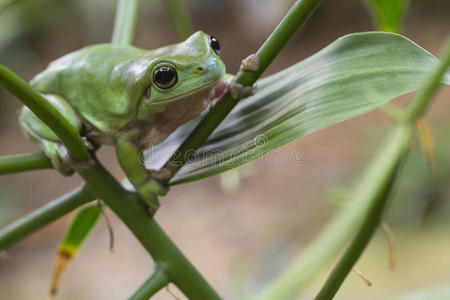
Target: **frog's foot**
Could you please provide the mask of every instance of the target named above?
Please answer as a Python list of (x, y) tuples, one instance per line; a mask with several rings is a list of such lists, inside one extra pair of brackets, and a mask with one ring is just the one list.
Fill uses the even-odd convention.
[(160, 203), (156, 194), (153, 192), (154, 188), (154, 184), (152, 182), (148, 182), (136, 187), (136, 190), (139, 195), (146, 205), (149, 213), (152, 217), (154, 215), (160, 206)]
[(260, 60), (257, 54), (251, 54), (241, 62), (241, 65), (238, 74), (244, 71), (246, 71), (255, 72), (259, 70), (260, 64)]
[[(46, 155), (50, 160), (55, 170), (56, 170), (61, 174), (65, 176), (69, 176), (73, 174), (75, 170), (85, 170), (93, 166), (96, 163), (91, 159), (85, 161), (81, 161), (74, 158), (70, 155), (66, 147), (60, 142), (51, 141), (45, 140), (41, 140), (40, 145)], [(93, 149), (93, 145), (85, 138), (83, 138), (83, 142), (88, 149)]]
[(212, 89), (209, 95), (208, 100), (211, 107), (214, 107), (220, 98), (225, 92), (229, 91), (232, 98), (236, 99), (245, 98), (249, 96), (253, 95), (256, 90), (256, 83), (252, 86), (244, 86), (236, 81), (235, 76), (226, 74), (228, 75)]
[(208, 99), (211, 107), (214, 107), (221, 96), (227, 91), (229, 91), (232, 98), (236, 99), (241, 98), (245, 98), (254, 94), (256, 90), (256, 84), (253, 84), (253, 86), (244, 86), (241, 84), (237, 83), (236, 79), (243, 71), (247, 71), (254, 72), (258, 71), (260, 66), (260, 59), (256, 54), (252, 54), (242, 61), (237, 76), (234, 76), (230, 74), (226, 74), (223, 79), (223, 80), (216, 84), (209, 94)]
[(158, 171), (154, 170), (148, 170), (149, 177), (146, 181), (141, 184), (136, 184), (136, 189), (138, 193), (144, 201), (148, 207), (149, 214), (153, 216), (159, 207), (160, 205), (158, 198), (158, 196), (163, 196), (167, 194), (169, 189), (165, 183), (174, 173), (168, 168), (164, 168)]
[(84, 137), (81, 137), (83, 143), (87, 149), (91, 151), (95, 149), (94, 144), (93, 146), (92, 142), (89, 141), (87, 137), (83, 136)]
[(237, 80), (233, 79), (226, 83), (226, 88), (229, 92), (232, 98), (235, 99), (240, 99), (248, 97), (254, 95), (254, 94), (256, 90), (256, 83), (251, 86), (244, 86), (236, 81)]
[[(159, 170), (150, 170), (149, 173), (151, 177), (162, 184), (162, 182), (164, 182), (170, 179), (174, 174), (174, 173), (171, 169), (167, 168), (163, 168)], [(166, 186), (165, 188), (167, 189)]]
[(259, 57), (255, 54), (251, 54), (241, 62), (240, 68), (236, 77), (229, 77), (225, 79), (226, 84), (226, 88), (230, 93), (231, 97), (235, 99), (248, 97), (254, 95), (256, 88), (256, 83), (251, 86), (244, 86), (241, 84), (237, 83), (236, 78), (240, 76), (242, 72), (247, 71), (251, 72), (255, 72), (259, 70), (260, 65), (260, 61)]
[(61, 159), (63, 163), (64, 166), (69, 166), (72, 170), (83, 171), (87, 170), (89, 169), (95, 165), (95, 161), (91, 158), (87, 160), (79, 160), (71, 156), (67, 149), (64, 145), (60, 144), (59, 148), (58, 149), (58, 155)]
[(153, 216), (156, 212), (160, 206), (160, 203), (157, 196), (162, 196), (166, 195), (168, 191), (168, 187), (164, 186), (163, 184), (151, 177), (151, 178), (142, 184), (136, 186), (136, 190), (140, 196), (144, 201), (148, 208), (148, 212)]
[(64, 156), (68, 149), (62, 149), (62, 147), (66, 148), (58, 142), (42, 141), (42, 147), (46, 155), (50, 160), (52, 164), (54, 169), (64, 176), (69, 176), (74, 173), (74, 169), (68, 164)]

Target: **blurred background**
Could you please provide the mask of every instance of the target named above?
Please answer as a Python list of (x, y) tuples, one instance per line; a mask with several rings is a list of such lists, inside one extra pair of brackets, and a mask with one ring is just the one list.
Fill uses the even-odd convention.
[[(352, 187), (393, 123), (381, 112), (372, 112), (310, 135), (287, 145), (270, 154), (302, 152), (301, 164), (277, 164), (277, 159), (259, 160), (223, 175), (188, 184), (173, 187), (169, 195), (161, 199), (163, 204), (156, 217), (163, 228), (213, 286), (227, 299), (242, 299), (265, 285), (314, 239), (335, 211), (341, 208), (347, 191)], [(370, 288), (354, 273), (350, 274), (335, 299), (384, 299), (418, 289), (438, 286), (450, 283), (450, 137), (449, 103), (450, 87), (440, 89), (427, 116), (435, 138), (438, 169), (429, 171), (417, 142), (409, 158), (387, 220), (395, 235), (397, 252), (397, 268), (392, 272), (388, 267), (388, 248), (387, 237), (380, 229), (356, 266), (374, 283)], [(110, 41), (115, 11), (115, 0), (65, 0), (2, 0), (0, 4), (0, 60), (28, 81), (54, 59), (89, 44)], [(115, 252), (110, 254), (108, 247), (109, 239), (104, 219), (100, 224), (70, 268), (64, 279), (57, 299), (125, 299), (150, 273), (153, 261), (120, 221), (108, 211), (116, 235)], [(257, 49), (280, 20), (293, 2), (285, 0), (189, 0), (188, 5), (195, 28), (217, 36), (222, 46), (221, 54), (229, 73), (237, 72), (241, 59)], [(65, 217), (27, 238), (8, 250), (8, 259), (0, 261), (0, 299), (47, 299), (56, 250), (69, 218)], [(272, 64), (267, 74), (273, 73), (309, 56), (341, 36), (349, 33), (374, 30), (372, 18), (360, 0), (325, 1)], [(0, 223), (2, 227), (72, 189), (81, 182), (78, 176), (64, 178), (52, 170), (0, 176)], [(450, 2), (443, 0), (412, 0), (403, 25), (403, 34), (436, 55), (450, 31)], [(141, 0), (134, 45), (143, 48), (152, 49), (178, 41), (162, 1)], [(20, 103), (1, 89), (0, 94), (0, 155), (37, 151), (37, 147), (22, 135), (16, 119)], [(103, 147), (99, 157), (118, 178), (123, 178), (112, 147)], [(312, 299), (331, 269), (333, 260), (297, 299)], [(174, 299), (165, 289), (153, 298), (159, 300)], [(407, 97), (401, 97), (396, 103), (403, 103)]]

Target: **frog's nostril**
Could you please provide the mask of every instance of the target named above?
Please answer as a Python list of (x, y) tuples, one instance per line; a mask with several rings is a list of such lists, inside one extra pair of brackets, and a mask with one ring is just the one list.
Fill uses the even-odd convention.
[(200, 67), (197, 68), (198, 72), (203, 72), (204, 70), (204, 68)]

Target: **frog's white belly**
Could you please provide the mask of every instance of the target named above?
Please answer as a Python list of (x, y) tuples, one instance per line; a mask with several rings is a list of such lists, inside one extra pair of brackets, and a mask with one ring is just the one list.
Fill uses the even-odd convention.
[(194, 95), (185, 99), (173, 103), (167, 106), (165, 110), (157, 115), (153, 120), (151, 125), (145, 130), (140, 142), (146, 148), (160, 143), (165, 139), (181, 125), (197, 117), (201, 112), (207, 108), (211, 101), (209, 97), (209, 91), (208, 91), (201, 95)]

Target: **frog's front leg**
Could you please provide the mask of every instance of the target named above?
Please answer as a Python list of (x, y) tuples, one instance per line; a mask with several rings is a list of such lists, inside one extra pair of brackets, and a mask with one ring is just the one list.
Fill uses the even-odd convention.
[[(235, 76), (230, 81), (229, 77), (227, 82), (226, 87), (233, 99), (241, 98), (245, 98), (254, 95), (256, 88), (256, 83), (251, 86), (244, 86), (236, 82)], [(258, 71), (260, 66), (260, 62), (259, 57), (255, 54), (251, 54), (241, 62), (240, 68), (236, 76), (239, 77), (243, 71), (255, 72)]]
[(247, 71), (251, 72), (255, 72), (259, 70), (260, 62), (259, 58), (256, 54), (252, 54), (241, 62), (241, 65), (237, 75), (225, 74), (221, 82), (220, 82), (214, 87), (209, 96), (210, 101), (213, 107), (219, 98), (225, 91), (229, 91), (231, 97), (235, 99), (239, 98), (239, 99), (248, 97), (254, 95), (256, 88), (256, 84), (249, 86), (244, 86), (236, 81), (236, 78), (240, 76), (242, 72)]
[(145, 167), (144, 162), (141, 158), (141, 154), (142, 150), (139, 142), (140, 134), (140, 128), (134, 128), (120, 133), (118, 133), (115, 140), (116, 144), (116, 150), (118, 159), (121, 166), (129, 180), (133, 185), (140, 196), (146, 203), (149, 207), (149, 212), (153, 215), (160, 206), (157, 195), (165, 195), (167, 192), (167, 188), (154, 179), (150, 174)]

